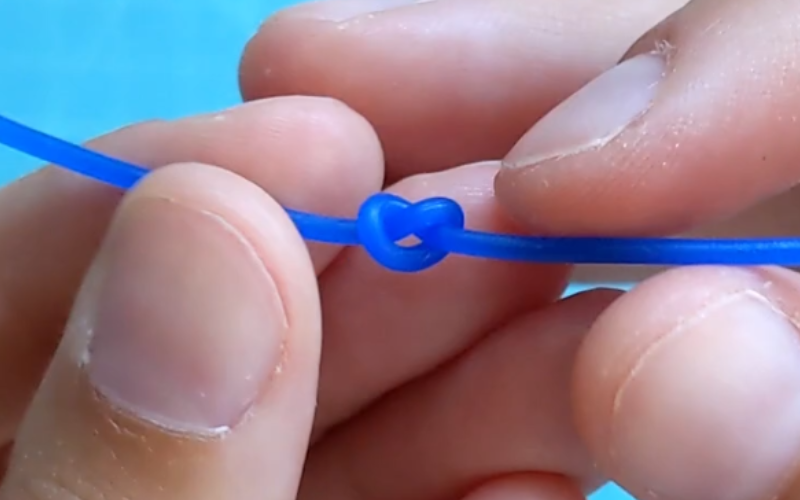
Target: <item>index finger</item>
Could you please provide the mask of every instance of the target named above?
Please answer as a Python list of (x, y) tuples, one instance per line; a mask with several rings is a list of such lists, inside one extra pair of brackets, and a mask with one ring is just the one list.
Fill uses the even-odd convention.
[(502, 158), (532, 123), (598, 73), (615, 63), (634, 40), (687, 0), (662, 0), (657, 2), (572, 0), (555, 2), (544, 0), (461, 0), (445, 1), (389, 0), (329, 0), (301, 5), (280, 13), (265, 23), (249, 44), (242, 59), (240, 75), (242, 94), (247, 99), (293, 94), (327, 95), (346, 102), (375, 125), (385, 149), (389, 183), (412, 174)]

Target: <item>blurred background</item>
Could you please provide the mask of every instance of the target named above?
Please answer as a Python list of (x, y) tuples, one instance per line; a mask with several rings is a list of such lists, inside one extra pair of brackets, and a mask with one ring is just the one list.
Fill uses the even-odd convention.
[[(157, 118), (167, 119), (224, 108), (238, 103), (237, 72), (239, 57), (244, 44), (269, 14), (298, 2), (291, 0), (0, 0), (0, 114), (68, 140), (79, 142), (134, 122)], [(0, 186), (40, 166), (38, 162), (0, 146)], [(611, 485), (593, 496), (593, 500), (631, 500), (630, 496)]]

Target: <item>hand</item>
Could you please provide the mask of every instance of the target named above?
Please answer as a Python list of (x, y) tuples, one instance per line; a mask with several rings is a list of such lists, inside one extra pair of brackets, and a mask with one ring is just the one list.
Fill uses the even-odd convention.
[[(381, 188), (384, 176), (382, 152), (375, 132), (364, 119), (343, 104), (323, 98), (284, 97), (249, 103), (217, 115), (137, 125), (91, 142), (90, 147), (145, 165), (160, 167), (124, 198), (111, 188), (51, 167), (0, 190), (0, 257), (6, 265), (0, 286), (8, 300), (0, 317), (0, 364), (5, 370), (0, 386), (0, 427), (9, 462), (0, 492), (1, 500), (160, 500), (395, 498), (481, 495), (498, 489), (575, 497), (603, 481), (570, 425), (569, 370), (580, 338), (594, 317), (617, 293), (600, 291), (542, 310), (562, 293), (566, 269), (456, 258), (422, 275), (400, 275), (380, 268), (362, 250), (304, 244), (278, 204), (325, 213), (352, 216), (365, 198)], [(495, 167), (477, 165), (427, 177), (409, 177), (390, 188), (409, 199), (443, 193), (463, 201), (474, 226), (503, 231), (507, 223), (490, 193)], [(580, 483), (539, 471), (575, 471)], [(324, 360), (320, 368), (321, 331), (325, 329)], [(529, 472), (504, 478), (524, 463)], [(544, 384), (541, 390), (530, 391), (530, 383)], [(539, 446), (554, 437), (554, 446)]]
[[(636, 39), (681, 3), (442, 0), (370, 13), (376, 2), (341, 0), (292, 9), (268, 22), (250, 44), (242, 64), (242, 91), (249, 103), (218, 115), (139, 125), (97, 140), (92, 147), (160, 169), (128, 196), (51, 168), (0, 191), (0, 259), (9, 266), (0, 283), (8, 302), (0, 318), (0, 364), (8, 377), (0, 381), (0, 437), (14, 445), (0, 500), (252, 499), (578, 499), (610, 477), (643, 498), (758, 500), (780, 494), (791, 500), (798, 429), (794, 400), (800, 358), (788, 318), (798, 290), (796, 276), (780, 270), (682, 269), (654, 278), (633, 292), (597, 291), (557, 302), (570, 269), (453, 258), (427, 273), (408, 276), (382, 271), (361, 250), (303, 244), (277, 204), (338, 215), (353, 215), (360, 201), (383, 186), (410, 198), (444, 194), (464, 204), (472, 227), (500, 231), (524, 225), (535, 231), (573, 231), (595, 209), (574, 203), (574, 221), (533, 219), (532, 201), (524, 195), (547, 164), (526, 175), (505, 168), (498, 179), (499, 207), (492, 190), (500, 159), (536, 155), (519, 137), (549, 110), (622, 56)], [(566, 165), (622, 145), (624, 134), (646, 130), (647, 113), (631, 128), (599, 147), (556, 160)], [(675, 205), (650, 205), (641, 230), (684, 230), (661, 223)], [(647, 149), (652, 175), (663, 174), (655, 140), (629, 143)], [(564, 176), (558, 187), (580, 201), (580, 179)], [(614, 174), (630, 187), (642, 173), (625, 169)], [(593, 224), (599, 232), (624, 232), (625, 215), (617, 210), (618, 229)], [(323, 98), (284, 97), (297, 94), (334, 96), (351, 107)], [(718, 1), (722, 18), (734, 9)], [(704, 132), (687, 126), (684, 135)]]
[[(344, 1), (300, 8), (265, 25), (245, 55), (241, 81), (248, 99), (301, 92), (335, 97), (350, 104), (377, 127), (391, 171), (434, 171), (480, 160), (503, 159), (495, 190), (502, 207), (532, 233), (631, 235), (651, 234), (764, 235), (797, 234), (798, 193), (791, 189), (800, 179), (798, 32), (798, 1), (709, 0), (644, 2), (438, 0), (432, 2)], [(800, 498), (797, 465), (800, 452), (798, 317), (800, 309), (800, 279), (783, 268), (729, 269), (706, 267), (674, 270), (652, 278), (613, 303), (589, 329), (574, 364), (572, 400), (577, 430), (594, 464), (640, 498), (756, 500), (766, 498)], [(506, 451), (526, 442), (525, 458), (548, 445), (525, 440), (536, 432), (534, 423), (507, 443)], [(572, 470), (537, 467), (581, 478)], [(516, 464), (516, 471), (537, 468), (529, 462)], [(534, 393), (545, 384), (527, 379)], [(556, 438), (545, 442), (561, 450)]]

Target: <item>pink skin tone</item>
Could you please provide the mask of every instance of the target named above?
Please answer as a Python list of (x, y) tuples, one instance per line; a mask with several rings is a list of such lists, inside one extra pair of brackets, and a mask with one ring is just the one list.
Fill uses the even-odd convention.
[(457, 257), (416, 276), (382, 270), (361, 249), (305, 244), (280, 206), (351, 216), (365, 197), (381, 188), (412, 199), (437, 195), (453, 197), (465, 207), (470, 227), (541, 234), (788, 235), (797, 231), (798, 130), (799, 6), (785, 0), (540, 1), (534, 0), (326, 0), (289, 9), (266, 22), (244, 50), (239, 77), (245, 104), (212, 115), (134, 125), (90, 142), (94, 148), (158, 169), (127, 196), (51, 167), (0, 190), (0, 261), (10, 263), (0, 277), (7, 305), (0, 314), (0, 500), (257, 500), (578, 500), (613, 479), (638, 497), (666, 500), (800, 500), (800, 280), (794, 270), (699, 268), (636, 271), (641, 283), (631, 291), (597, 290), (560, 301), (565, 284), (575, 276), (630, 279), (616, 269), (521, 265)]

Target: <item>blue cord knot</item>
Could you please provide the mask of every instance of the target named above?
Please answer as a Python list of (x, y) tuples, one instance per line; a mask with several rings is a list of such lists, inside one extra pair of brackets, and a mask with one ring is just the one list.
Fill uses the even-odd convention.
[[(738, 239), (620, 238), (572, 237), (531, 237), (464, 230), (464, 213), (455, 201), (444, 198), (433, 198), (413, 203), (383, 192), (367, 200), (361, 208), (358, 219), (334, 217), (286, 209), (303, 237), (309, 240), (339, 245), (362, 245), (377, 262), (390, 269), (402, 272), (412, 272), (424, 270), (440, 262), (450, 253), (459, 255), (508, 261), (573, 264), (694, 265), (767, 265), (800, 266), (800, 238)], [(134, 186), (151, 171), (140, 166), (122, 161), (65, 141), (0, 116), (0, 146), (5, 145), (43, 160), (125, 190)], [(409, 236), (415, 236), (421, 241), (412, 247), (396, 243)]]
[[(448, 255), (448, 251), (429, 244), (438, 232), (447, 229), (463, 230), (465, 223), (464, 212), (457, 202), (447, 198), (430, 198), (413, 204), (393, 194), (381, 193), (368, 198), (361, 208), (358, 216), (357, 229), (361, 242), (369, 254), (379, 263), (389, 269), (400, 272), (415, 272), (424, 270), (438, 264)], [(410, 236), (416, 237), (421, 241), (411, 246), (399, 245), (398, 241)]]

